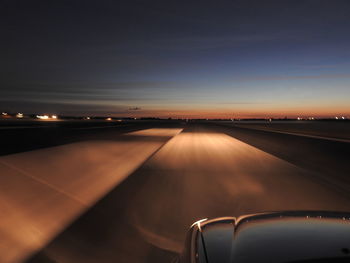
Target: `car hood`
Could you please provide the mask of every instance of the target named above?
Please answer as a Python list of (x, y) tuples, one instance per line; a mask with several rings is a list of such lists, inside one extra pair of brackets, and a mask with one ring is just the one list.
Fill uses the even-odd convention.
[(334, 260), (335, 258), (342, 259), (347, 258), (350, 254), (350, 213), (307, 211), (294, 211), (292, 212), (278, 212), (257, 214), (244, 216), (237, 218), (232, 217), (220, 218), (212, 220), (203, 220), (195, 225), (200, 233), (198, 240), (198, 250), (200, 261), (209, 263), (216, 262), (228, 263), (237, 262), (308, 262), (307, 260), (325, 259)]

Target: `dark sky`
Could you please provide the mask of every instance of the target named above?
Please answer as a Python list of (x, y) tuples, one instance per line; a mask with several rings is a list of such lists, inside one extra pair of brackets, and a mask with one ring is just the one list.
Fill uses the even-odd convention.
[(106, 1), (22, 0), (0, 0), (1, 55), (0, 110), (6, 110), (45, 113), (90, 114), (125, 116), (231, 117), (294, 116), (319, 116), (350, 115), (350, 0), (270, 0), (165, 1), (110, 0)]

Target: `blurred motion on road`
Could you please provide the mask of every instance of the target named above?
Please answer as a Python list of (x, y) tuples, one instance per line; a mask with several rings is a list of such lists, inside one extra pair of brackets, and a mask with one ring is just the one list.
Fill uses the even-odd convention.
[[(157, 140), (144, 140), (130, 141), (122, 137), (115, 141), (97, 140), (76, 143), (39, 150), (0, 157), (0, 206), (3, 215), (8, 215), (1, 219), (0, 230), (1, 235), (0, 254), (1, 262), (19, 262), (38, 249), (42, 247), (84, 211), (90, 207), (137, 168), (167, 140), (181, 131), (181, 129), (149, 129), (142, 132), (149, 135), (158, 134)], [(124, 137), (136, 135), (133, 133), (126, 133)]]
[[(321, 139), (255, 130), (246, 131), (240, 127), (193, 122), (185, 126), (181, 123), (167, 127), (144, 127), (112, 136), (89, 139), (63, 145), (0, 157), (1, 211), (8, 216), (1, 218), (0, 231), (0, 256), (1, 262), (148, 262), (170, 262), (182, 249), (186, 232), (190, 224), (199, 219), (226, 216), (232, 216), (267, 211), (296, 210), (309, 210), (350, 211), (350, 204), (346, 176), (350, 169), (341, 164), (349, 151), (349, 143)], [(309, 152), (319, 152), (319, 156), (309, 156)], [(276, 153), (276, 144), (280, 147)], [(299, 155), (294, 159), (295, 151)]]

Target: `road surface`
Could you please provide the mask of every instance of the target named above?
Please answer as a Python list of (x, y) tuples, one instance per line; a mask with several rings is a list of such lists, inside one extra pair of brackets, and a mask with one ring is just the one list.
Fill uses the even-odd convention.
[[(349, 155), (349, 144), (302, 137), (258, 131), (204, 124), (189, 124), (180, 133), (170, 132), (161, 144), (137, 169), (126, 176), (114, 186), (111, 191), (77, 218), (71, 225), (67, 226), (48, 243), (26, 262), (34, 262), (90, 263), (97, 262), (170, 262), (181, 251), (186, 232), (190, 224), (198, 219), (222, 216), (237, 216), (241, 214), (281, 210), (325, 210), (350, 211), (350, 199), (348, 183), (349, 168), (342, 163)], [(133, 138), (140, 136), (144, 142), (158, 141), (163, 132), (153, 133), (148, 130), (140, 130)]]
[(144, 121), (140, 120), (136, 121), (126, 120), (121, 122), (117, 121), (95, 121), (91, 120), (81, 121), (30, 121), (26, 120), (14, 121), (8, 121), (0, 120), (0, 135), (1, 141), (0, 146), (0, 156), (5, 155), (44, 148), (82, 141), (97, 140), (113, 140), (117, 136), (132, 131), (150, 128), (156, 128), (183, 127), (182, 123), (178, 121)]
[(169, 129), (152, 128), (130, 132), (110, 138), (90, 140), (32, 151), (9, 155), (0, 157), (0, 209), (3, 216), (0, 220), (0, 262), (21, 262), (35, 251), (42, 247), (64, 229), (82, 213), (93, 205), (134, 171), (165, 143), (170, 138), (180, 132), (181, 128)]

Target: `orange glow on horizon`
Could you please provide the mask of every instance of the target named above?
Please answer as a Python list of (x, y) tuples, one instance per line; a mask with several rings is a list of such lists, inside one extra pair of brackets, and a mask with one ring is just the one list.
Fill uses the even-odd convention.
[(154, 117), (163, 118), (186, 119), (232, 119), (255, 118), (263, 118), (267, 119), (272, 118), (296, 118), (306, 119), (329, 118), (334, 118), (337, 116), (343, 117), (346, 119), (350, 119), (350, 109), (322, 109), (314, 108), (312, 109), (288, 109), (284, 110), (280, 109), (262, 110), (257, 110), (253, 109), (249, 110), (208, 110), (210, 109), (197, 110), (144, 110), (126, 114), (121, 113), (119, 114), (114, 114), (115, 117)]

